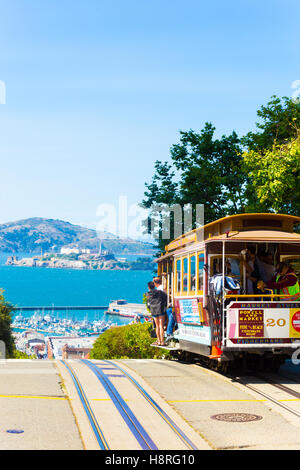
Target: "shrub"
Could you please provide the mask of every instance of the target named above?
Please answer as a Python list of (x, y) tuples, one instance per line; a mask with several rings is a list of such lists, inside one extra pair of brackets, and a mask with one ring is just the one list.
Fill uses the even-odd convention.
[(16, 359), (37, 359), (36, 354), (28, 355), (25, 353), (15, 349), (14, 353), (13, 354), (13, 358)]
[(140, 359), (169, 357), (170, 355), (169, 351), (150, 346), (154, 339), (149, 335), (153, 325), (149, 323), (138, 323), (124, 326), (111, 328), (103, 333), (99, 337), (95, 342), (90, 354), (90, 359), (108, 359), (129, 358)]
[(10, 358), (14, 357), (15, 350), (14, 339), (13, 339), (11, 326), (12, 320), (11, 313), (13, 309), (12, 305), (6, 302), (3, 295), (3, 291), (0, 291), (0, 340), (5, 343), (6, 351), (6, 356)]
[(28, 359), (26, 358), (34, 359), (37, 357), (34, 355), (29, 356), (25, 353), (18, 351), (16, 348), (13, 335), (12, 334), (12, 320), (11, 313), (13, 309), (12, 305), (5, 301), (2, 290), (0, 290), (0, 340), (4, 342), (5, 346), (6, 358), (23, 359)]

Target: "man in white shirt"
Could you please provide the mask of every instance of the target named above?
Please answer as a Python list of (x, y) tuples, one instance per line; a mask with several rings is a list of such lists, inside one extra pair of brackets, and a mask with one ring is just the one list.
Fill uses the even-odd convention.
[(155, 277), (154, 276), (153, 281), (157, 290), (159, 290), (164, 291), (162, 283), (160, 278), (159, 277)]

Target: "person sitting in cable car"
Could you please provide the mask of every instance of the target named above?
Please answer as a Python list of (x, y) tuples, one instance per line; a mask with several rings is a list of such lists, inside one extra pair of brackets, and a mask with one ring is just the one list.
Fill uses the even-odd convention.
[(282, 299), (294, 301), (300, 301), (300, 288), (298, 280), (294, 270), (290, 267), (288, 263), (284, 262), (280, 262), (277, 266), (277, 272), (273, 278), (269, 282), (265, 283), (263, 281), (259, 281), (258, 286), (259, 290), (264, 290), (266, 288), (271, 289), (275, 289), (278, 295), (283, 295)]
[(233, 276), (232, 271), (231, 264), (229, 260), (225, 260), (225, 275), (228, 276)]
[(242, 250), (240, 258), (245, 268), (246, 272), (246, 278), (247, 282), (246, 287), (246, 294), (254, 294), (256, 290), (256, 284), (259, 279), (257, 269), (256, 251), (254, 247), (251, 247), (244, 250)]

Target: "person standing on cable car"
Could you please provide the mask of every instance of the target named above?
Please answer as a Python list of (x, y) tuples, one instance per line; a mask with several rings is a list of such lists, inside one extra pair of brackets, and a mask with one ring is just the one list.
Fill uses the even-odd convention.
[(258, 268), (256, 260), (256, 251), (254, 247), (249, 248), (241, 252), (241, 260), (245, 268), (246, 272), (246, 278), (247, 282), (246, 287), (246, 294), (253, 294), (257, 292), (256, 284), (259, 279)]
[(167, 299), (167, 295), (164, 291), (156, 289), (154, 282), (152, 281), (148, 283), (147, 304), (151, 312), (152, 317), (154, 318), (156, 330), (157, 340), (154, 344), (161, 346), (165, 346), (164, 339), (164, 328), (166, 313)]
[(300, 301), (300, 288), (298, 280), (296, 275), (293, 269), (285, 262), (280, 262), (277, 266), (277, 272), (273, 278), (269, 282), (265, 283), (263, 281), (259, 281), (258, 285), (259, 289), (263, 290), (264, 288), (273, 289), (277, 290), (277, 295), (284, 295), (283, 299), (294, 301)]
[(164, 289), (160, 278), (159, 277), (155, 277), (154, 276), (153, 281), (157, 290), (164, 291)]

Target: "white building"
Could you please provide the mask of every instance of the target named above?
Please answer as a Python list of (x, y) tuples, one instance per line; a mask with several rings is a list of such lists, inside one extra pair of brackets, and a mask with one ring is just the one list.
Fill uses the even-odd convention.
[(80, 254), (80, 250), (77, 248), (61, 248), (60, 253), (60, 254), (65, 255), (76, 254)]

